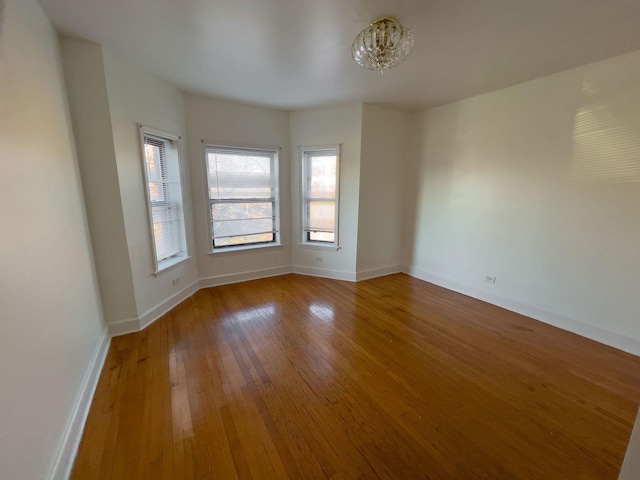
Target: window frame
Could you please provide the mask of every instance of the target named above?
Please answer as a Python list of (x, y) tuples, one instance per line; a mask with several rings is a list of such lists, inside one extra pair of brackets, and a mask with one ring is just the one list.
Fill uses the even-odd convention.
[[(142, 124), (138, 124), (140, 144), (140, 154), (143, 177), (147, 218), (148, 230), (151, 249), (153, 274), (157, 275), (170, 268), (190, 258), (189, 245), (187, 234), (187, 220), (185, 214), (185, 196), (182, 147), (182, 136)], [(177, 180), (180, 192), (176, 204), (179, 209), (179, 217), (178, 236), (180, 248), (177, 252), (163, 259), (158, 260), (153, 217), (153, 203), (164, 203), (168, 202), (154, 202), (149, 191), (149, 178), (145, 148), (146, 143), (145, 136), (167, 143), (175, 144)]]
[[(282, 243), (280, 230), (281, 220), (280, 181), (280, 171), (279, 164), (281, 147), (251, 145), (227, 142), (221, 142), (202, 140), (202, 156), (203, 168), (204, 198), (207, 217), (207, 253), (213, 255), (249, 252), (255, 250), (269, 248), (281, 247)], [(272, 169), (272, 177), (275, 183), (273, 198), (260, 198), (230, 199), (222, 201), (210, 198), (209, 177), (209, 169), (207, 153), (209, 149), (218, 149), (226, 151), (267, 153), (271, 155)], [(214, 242), (213, 221), (211, 206), (216, 203), (222, 204), (227, 203), (244, 203), (248, 201), (262, 203), (272, 203), (274, 216), (273, 221), (273, 240), (271, 241), (215, 247)]]
[[(301, 245), (306, 246), (323, 249), (340, 249), (339, 239), (340, 199), (340, 179), (341, 175), (340, 166), (340, 154), (341, 144), (332, 144), (334, 145), (304, 146), (300, 146), (300, 178), (301, 182), (300, 191), (300, 235)], [(314, 240), (310, 240), (310, 232), (307, 228), (309, 221), (310, 198), (307, 193), (308, 189), (308, 163), (309, 153), (315, 152), (328, 152), (335, 153), (336, 159), (336, 175), (335, 196), (334, 200), (335, 206), (334, 241), (332, 242)], [(327, 198), (317, 198), (321, 200), (330, 200)]]

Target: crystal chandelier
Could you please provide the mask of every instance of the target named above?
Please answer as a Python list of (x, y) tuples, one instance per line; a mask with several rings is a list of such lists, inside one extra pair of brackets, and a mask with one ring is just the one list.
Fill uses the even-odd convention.
[(399, 24), (394, 17), (385, 17), (376, 20), (356, 36), (352, 46), (352, 57), (361, 67), (371, 70), (377, 70), (379, 75), (383, 75), (384, 70), (397, 66), (405, 60), (412, 51), (413, 43), (413, 36), (410, 29)]

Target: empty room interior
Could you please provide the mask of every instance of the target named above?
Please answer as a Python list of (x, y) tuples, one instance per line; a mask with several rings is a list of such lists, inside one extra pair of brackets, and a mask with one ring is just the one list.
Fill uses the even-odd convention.
[(361, 0), (0, 0), (0, 221), (0, 480), (133, 479), (446, 479), (640, 480), (640, 81), (640, 0), (585, 1)]

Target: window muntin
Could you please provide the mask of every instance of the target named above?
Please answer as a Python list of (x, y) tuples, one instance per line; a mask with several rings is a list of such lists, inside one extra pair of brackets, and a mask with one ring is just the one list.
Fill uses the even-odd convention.
[(152, 240), (155, 272), (159, 272), (179, 259), (187, 256), (179, 157), (178, 137), (160, 133), (152, 129), (141, 126), (145, 180)]
[(303, 186), (303, 243), (314, 243), (330, 245), (337, 245), (338, 209), (338, 194), (339, 158), (337, 146), (328, 148), (304, 149), (302, 154)]
[(205, 148), (211, 236), (212, 251), (221, 251), (226, 248), (267, 245), (278, 243), (278, 197), (277, 152), (270, 150), (258, 150), (243, 148), (209, 146)]

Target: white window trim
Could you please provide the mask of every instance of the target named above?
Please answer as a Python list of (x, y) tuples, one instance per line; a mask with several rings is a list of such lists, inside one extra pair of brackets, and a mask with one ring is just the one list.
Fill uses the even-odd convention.
[[(201, 155), (203, 178), (204, 202), (207, 220), (206, 237), (205, 239), (206, 251), (208, 255), (216, 255), (220, 256), (241, 254), (254, 252), (258, 250), (271, 249), (277, 249), (283, 246), (281, 235), (281, 219), (282, 217), (280, 195), (280, 157), (281, 147), (268, 145), (261, 145), (232, 142), (223, 142), (201, 139)], [(270, 243), (253, 244), (228, 247), (217, 249), (213, 248), (212, 218), (211, 214), (208, 179), (208, 167), (206, 154), (206, 150), (211, 147), (214, 148), (252, 150), (264, 152), (271, 152), (275, 154), (274, 174), (276, 181), (275, 201), (276, 223), (275, 241)]]
[(277, 249), (281, 249), (285, 246), (281, 243), (278, 244), (272, 243), (265, 244), (245, 245), (234, 247), (225, 247), (224, 249), (214, 250), (206, 253), (207, 255), (222, 256), (227, 256), (250, 253), (256, 253), (261, 250)]
[[(182, 156), (182, 137), (153, 127), (138, 123), (141, 164), (143, 173), (144, 187), (147, 215), (148, 232), (151, 246), (153, 275), (157, 276), (163, 272), (191, 258), (189, 252), (185, 213), (184, 190), (184, 178)], [(153, 136), (174, 142), (176, 142), (176, 149), (178, 157), (178, 168), (180, 184), (181, 196), (183, 239), (184, 243), (182, 252), (159, 262), (157, 260), (157, 256), (154, 231), (151, 201), (148, 184), (149, 181), (146, 164), (145, 142), (144, 137), (146, 135)]]
[(192, 256), (188, 254), (184, 254), (186, 255), (182, 255), (171, 257), (161, 262), (161, 268), (153, 273), (154, 276), (158, 277), (180, 264), (192, 258)]
[(308, 242), (304, 243), (300, 242), (299, 241), (298, 246), (303, 249), (331, 251), (335, 252), (341, 250), (341, 247), (332, 244), (317, 242)]
[[(341, 249), (339, 241), (340, 207), (340, 188), (341, 166), (340, 158), (341, 154), (341, 144), (299, 146), (300, 170), (300, 233), (299, 237), (300, 241), (299, 246), (321, 250), (326, 250), (337, 251)], [(333, 243), (312, 241), (307, 240), (307, 236), (305, 231), (306, 217), (306, 200), (305, 196), (306, 174), (306, 161), (305, 157), (307, 152), (322, 151), (330, 150), (335, 148), (336, 154), (336, 192), (335, 201), (336, 207), (335, 230), (335, 240)]]

